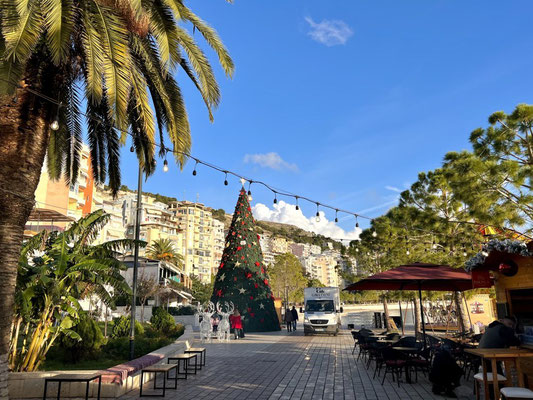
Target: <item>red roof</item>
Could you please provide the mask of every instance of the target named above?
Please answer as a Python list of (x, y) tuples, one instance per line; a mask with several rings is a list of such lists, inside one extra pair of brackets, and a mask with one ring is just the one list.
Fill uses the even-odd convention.
[(407, 265), (403, 265), (377, 274), (347, 286), (344, 290), (352, 291), (367, 290), (417, 290), (448, 291), (463, 291), (473, 289), (471, 275), (462, 269), (455, 269), (447, 265), (443, 265), (418, 263)]

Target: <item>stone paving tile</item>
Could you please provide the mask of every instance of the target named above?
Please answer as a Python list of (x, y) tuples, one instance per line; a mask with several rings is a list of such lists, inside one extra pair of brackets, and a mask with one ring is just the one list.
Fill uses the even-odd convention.
[[(179, 381), (177, 390), (168, 390), (166, 398), (173, 400), (227, 399), (287, 400), (351, 399), (364, 400), (440, 400), (444, 397), (434, 395), (426, 378), (419, 374), (418, 383), (411, 384), (401, 383), (399, 387), (387, 377), (382, 387), (380, 378), (373, 379), (373, 366), (368, 371), (365, 364), (351, 354), (353, 346), (353, 339), (347, 331), (336, 337), (324, 336), (304, 336), (301, 331), (291, 334), (283, 332), (256, 334), (248, 334), (245, 339), (223, 343), (216, 342), (198, 345), (207, 347), (207, 365), (195, 376)], [(139, 399), (139, 393), (137, 389), (120, 398), (124, 400)]]

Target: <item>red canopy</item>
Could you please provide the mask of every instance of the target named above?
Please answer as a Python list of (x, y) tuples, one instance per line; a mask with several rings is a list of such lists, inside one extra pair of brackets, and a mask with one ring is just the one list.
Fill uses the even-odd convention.
[(473, 288), (471, 275), (462, 269), (455, 269), (445, 265), (418, 263), (407, 265), (403, 265), (384, 272), (373, 275), (356, 283), (352, 283), (344, 289), (348, 291), (369, 290), (415, 290), (444, 291), (462, 291), (469, 290)]

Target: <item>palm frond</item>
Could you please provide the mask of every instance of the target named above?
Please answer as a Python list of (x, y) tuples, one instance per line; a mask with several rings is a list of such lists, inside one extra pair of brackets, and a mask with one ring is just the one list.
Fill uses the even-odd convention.
[(97, 25), (93, 20), (93, 15), (88, 7), (83, 13), (81, 35), (83, 47), (85, 54), (86, 91), (88, 100), (94, 104), (98, 104), (102, 101), (103, 89), (103, 61), (104, 51), (102, 45), (102, 39), (98, 29)]
[(41, 5), (43, 16), (44, 24), (46, 28), (46, 41), (51, 54), (52, 61), (57, 65), (61, 62), (65, 61), (69, 53), (70, 47), (70, 37), (73, 30), (73, 25), (75, 22), (73, 16), (73, 4), (72, 0), (42, 0)]
[[(130, 61), (130, 55), (128, 45), (128, 33), (125, 27), (125, 23), (121, 19), (111, 8), (102, 6), (96, 1), (92, 1), (95, 11), (95, 20), (96, 26), (101, 35), (103, 52), (103, 69), (106, 85), (107, 95), (110, 107), (113, 111), (113, 119), (120, 130), (125, 133), (127, 127), (127, 116), (126, 114), (130, 89), (129, 73)], [(126, 134), (124, 134), (121, 141), (125, 142)]]
[(179, 41), (177, 27), (172, 10), (167, 7), (164, 3), (159, 0), (154, 0), (150, 8), (150, 30), (158, 44), (161, 61), (166, 72), (170, 70), (180, 62), (181, 58), (179, 50)]
[(211, 66), (206, 56), (186, 30), (178, 26), (177, 27), (180, 44), (186, 53), (191, 65), (197, 76), (204, 96), (209, 104), (214, 108), (218, 106), (220, 99), (220, 91)]
[(165, 0), (165, 1), (174, 3), (181, 19), (191, 22), (195, 28), (199, 31), (210, 46), (216, 53), (219, 59), (219, 61), (227, 76), (232, 77), (234, 72), (235, 66), (233, 61), (227, 50), (215, 29), (214, 29), (194, 13), (179, 0)]
[[(23, 62), (29, 58), (42, 32), (43, 27), (41, 10), (39, 1), (35, 0), (15, 0), (10, 2), (6, 2), (7, 9), (2, 19), (3, 26), (2, 30), (5, 40), (6, 45), (5, 52), (3, 59), (9, 62)], [(15, 7), (8, 7), (11, 3)]]

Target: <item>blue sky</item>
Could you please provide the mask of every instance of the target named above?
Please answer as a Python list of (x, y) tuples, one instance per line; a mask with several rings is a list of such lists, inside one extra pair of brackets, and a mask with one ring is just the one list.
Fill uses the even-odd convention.
[[(496, 110), (511, 111), (517, 103), (532, 103), (533, 32), (529, 27), (533, 4), (529, 1), (394, 1), (236, 0), (233, 5), (221, 0), (191, 0), (186, 3), (218, 31), (235, 61), (236, 71), (233, 80), (226, 79), (219, 65), (215, 67), (222, 91), (222, 102), (211, 124), (200, 97), (181, 73), (177, 77), (184, 89), (193, 135), (193, 155), (222, 167), (319, 201), (374, 217), (382, 214), (396, 201), (396, 189), (405, 189), (416, 179), (418, 172), (438, 168), (447, 151), (469, 149), (468, 136), (473, 129), (487, 124), (487, 117)], [(234, 178), (226, 188), (223, 174), (199, 166), (197, 177), (191, 175), (195, 163), (189, 163), (181, 174), (171, 162), (169, 173), (160, 170), (145, 183), (146, 190), (193, 201), (199, 195), (200, 202), (233, 212), (240, 183)], [(136, 163), (125, 147), (123, 159), (123, 182), (131, 187), (136, 187)], [(254, 204), (261, 203), (272, 209), (273, 194), (252, 186)], [(264, 206), (261, 215), (267, 218), (292, 221), (286, 207), (270, 214)], [(314, 218), (316, 206), (301, 203), (303, 215)], [(347, 231), (353, 230), (354, 219), (341, 219), (340, 227)], [(335, 213), (327, 212), (325, 217), (332, 221)], [(213, 52), (207, 51), (214, 64)]]

